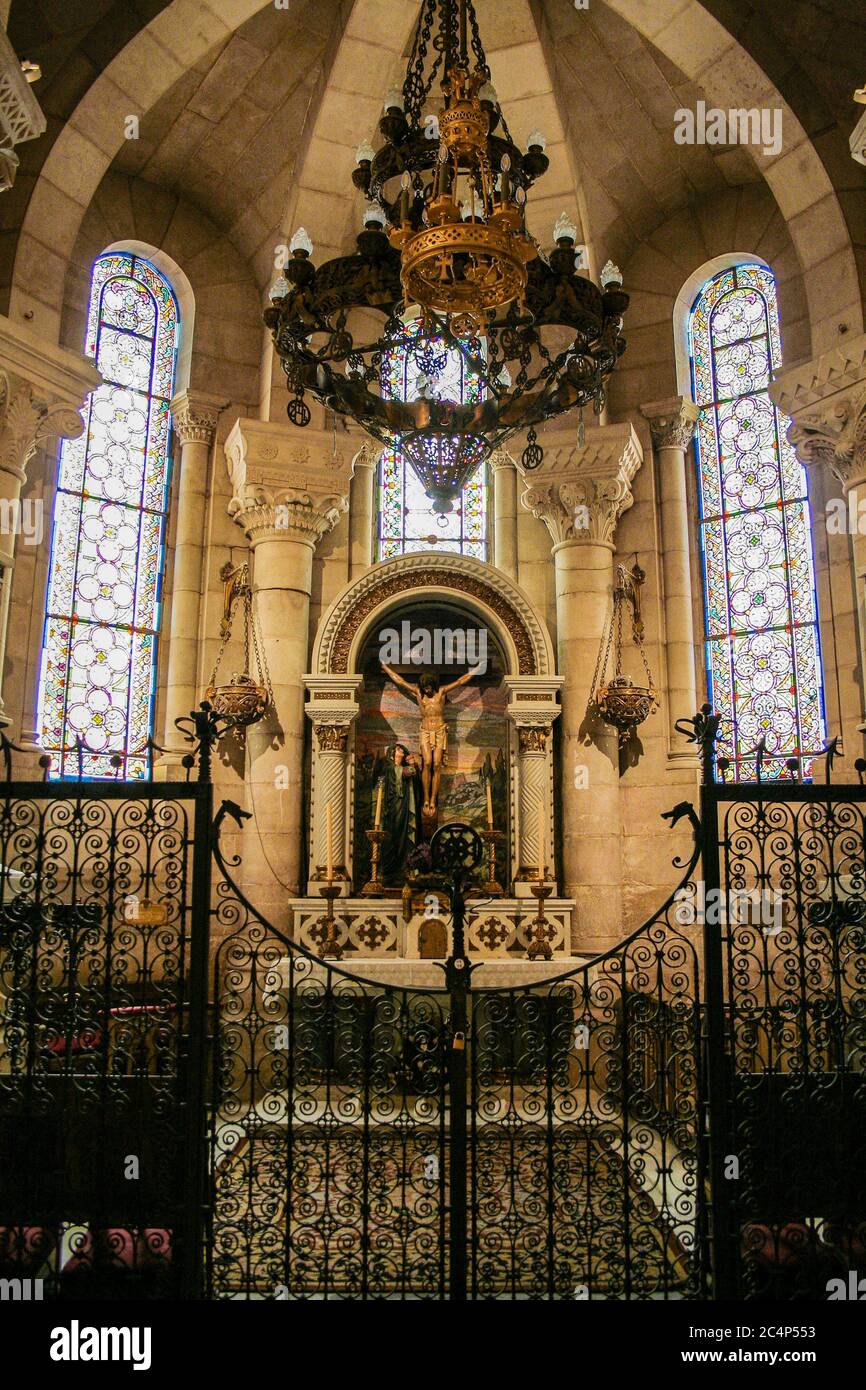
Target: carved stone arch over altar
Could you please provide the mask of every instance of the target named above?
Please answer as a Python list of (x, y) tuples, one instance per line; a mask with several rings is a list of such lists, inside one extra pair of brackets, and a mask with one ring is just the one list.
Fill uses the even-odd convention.
[(402, 556), (376, 566), (344, 588), (321, 621), (313, 651), (313, 670), (317, 675), (346, 674), (354, 670), (358, 652), (372, 624), (410, 593), (423, 598), (438, 593), (459, 599), (465, 606), (475, 610), (494, 629), (511, 664), (511, 674), (523, 676), (550, 676), (555, 668), (554, 649), (545, 624), (523, 591), (500, 571), (472, 557), (447, 553), (421, 553)]
[(360, 891), (361, 883), (353, 883), (353, 726), (359, 711), (358, 692), (364, 681), (357, 664), (370, 633), (408, 601), (454, 603), (490, 629), (503, 654), (506, 666), (511, 842), (506, 860), (516, 895), (526, 895), (540, 857), (539, 813), (541, 809), (548, 875), (556, 875), (554, 855), (552, 726), (560, 711), (557, 698), (561, 680), (555, 673), (554, 647), (544, 621), (524, 592), (503, 572), (466, 555), (419, 552), (379, 564), (343, 588), (322, 618), (313, 648), (313, 670), (305, 679), (310, 696), (304, 708), (313, 726), (309, 891), (316, 893), (326, 852), (326, 806), (331, 806), (335, 875), (345, 882), (345, 893)]

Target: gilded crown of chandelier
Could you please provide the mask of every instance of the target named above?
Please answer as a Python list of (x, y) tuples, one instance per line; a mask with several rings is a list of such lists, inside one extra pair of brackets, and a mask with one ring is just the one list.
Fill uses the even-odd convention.
[[(548, 167), (544, 136), (533, 130), (524, 152), (514, 143), (493, 87), (471, 0), (424, 0), (402, 89), (388, 93), (378, 128), (384, 142), (377, 152), (367, 140), (359, 146), (352, 183), (367, 196), (355, 252), (314, 267), (312, 242), (302, 227), (291, 238), (289, 263), (270, 289), (271, 305), (265, 313), (291, 392), (286, 414), (297, 427), (311, 422), (307, 395), (355, 422), (384, 445), (398, 444), (420, 478), (435, 510), (447, 512), (476, 468), (510, 436), (526, 432), (523, 466), (532, 470), (543, 460), (536, 427), (574, 408), (603, 409), (606, 383), (625, 347), (621, 324), (628, 301), (616, 266), (606, 264), (599, 288), (578, 265), (577, 228), (563, 213), (554, 227), (555, 248), (546, 255), (525, 228), (527, 196)], [(464, 399), (450, 401), (440, 379), (456, 352), (463, 360)], [(413, 384), (407, 400), (391, 385), (392, 367), (410, 354)], [(442, 96), (434, 111), (425, 110), (438, 80)], [(370, 328), (371, 313), (382, 316), (381, 332)]]

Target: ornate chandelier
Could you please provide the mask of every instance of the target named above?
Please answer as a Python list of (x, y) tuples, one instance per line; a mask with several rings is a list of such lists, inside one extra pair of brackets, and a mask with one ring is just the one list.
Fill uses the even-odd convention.
[[(576, 228), (563, 213), (554, 229), (555, 248), (546, 256), (525, 228), (526, 195), (548, 166), (543, 135), (533, 132), (524, 153), (514, 144), (495, 95), (471, 0), (424, 0), (402, 89), (388, 94), (379, 127), (385, 143), (376, 153), (368, 143), (359, 147), (352, 183), (368, 197), (356, 253), (313, 266), (311, 241), (302, 228), (291, 238), (289, 263), (270, 289), (271, 306), (264, 313), (292, 393), (286, 414), (297, 427), (310, 423), (307, 392), (334, 413), (351, 419), (386, 446), (399, 445), (420, 478), (436, 512), (447, 512), (476, 468), (511, 435), (528, 432), (521, 463), (530, 470), (543, 461), (535, 427), (573, 408), (603, 409), (606, 382), (625, 348), (621, 322), (628, 303), (617, 268), (607, 263), (598, 288), (577, 266)], [(472, 383), (468, 399), (447, 399), (453, 388), (438, 383), (455, 354), (461, 359), (461, 378)], [(413, 391), (394, 390), (391, 365), (408, 352), (415, 368)], [(424, 113), (437, 78), (444, 98), (439, 111)]]

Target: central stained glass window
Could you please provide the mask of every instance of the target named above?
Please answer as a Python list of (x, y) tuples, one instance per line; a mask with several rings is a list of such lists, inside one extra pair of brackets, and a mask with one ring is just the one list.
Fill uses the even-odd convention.
[[(92, 275), (85, 348), (106, 382), (90, 395), (84, 411), (85, 433), (61, 445), (55, 503), (39, 694), (39, 732), (41, 746), (52, 755), (52, 777), (77, 775), (76, 739), (87, 744), (82, 763), (84, 776), (140, 778), (149, 774), (148, 739), (152, 734), (169, 466), (170, 412), (180, 325), (177, 304), (169, 282), (147, 261), (132, 254), (110, 253), (97, 258)], [(110, 762), (119, 755), (120, 769)]]
[(824, 746), (823, 695), (809, 501), (805, 470), (785, 437), (789, 421), (777, 411), (768, 394), (769, 380), (782, 361), (775, 279), (765, 265), (743, 264), (717, 274), (704, 285), (692, 308), (689, 323), (689, 345), (695, 403), (701, 408), (697, 434), (709, 693), (715, 711), (722, 716), (719, 753), (731, 760), (736, 780), (754, 780), (754, 749), (762, 737), (766, 739), (766, 777), (786, 776), (785, 759), (800, 756), (803, 776), (811, 776), (811, 760)]
[[(429, 549), (464, 554), (487, 561), (487, 465), (479, 467), (464, 487), (454, 510), (442, 517), (436, 515), (417, 475), (398, 448), (386, 448), (382, 454), (379, 476), (378, 558), (382, 560)], [(404, 326), (405, 342), (401, 342), (385, 356), (382, 369), (382, 394), (388, 398), (412, 402), (422, 394), (421, 385), (433, 390), (439, 399), (462, 403), (481, 400), (482, 385), (468, 369), (461, 352), (424, 341), (423, 352), (414, 351), (419, 320), (412, 320)]]

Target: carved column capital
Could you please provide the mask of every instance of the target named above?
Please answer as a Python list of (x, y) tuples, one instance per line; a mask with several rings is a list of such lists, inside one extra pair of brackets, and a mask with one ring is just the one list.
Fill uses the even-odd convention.
[(314, 546), (333, 528), (348, 509), (349, 484), (358, 454), (351, 458), (344, 448), (335, 452), (332, 437), (321, 432), (303, 433), (293, 427), (241, 418), (232, 427), (224, 448), (233, 493), (227, 510), (254, 546), (260, 540), (288, 539)]
[(285, 539), (307, 544), (314, 549), (320, 539), (331, 530), (348, 509), (348, 498), (334, 495), (318, 496), (299, 489), (285, 488), (273, 491), (260, 485), (247, 484), (240, 495), (232, 498), (228, 507), (229, 516), (243, 529), (252, 546), (263, 540)]
[(518, 727), (519, 746), (521, 753), (532, 752), (545, 753), (547, 749), (547, 740), (551, 731), (549, 726), (539, 725), (527, 725)]
[(691, 442), (700, 413), (698, 407), (686, 396), (676, 396), (665, 400), (641, 405), (641, 413), (648, 422), (650, 428), (655, 449), (676, 448), (684, 451)]
[(632, 426), (627, 424), (588, 427), (583, 449), (574, 444), (560, 445), (542, 439), (545, 455), (542, 467), (528, 474), (516, 464), (528, 485), (521, 498), (523, 506), (546, 525), (554, 545), (569, 543), (614, 547), (615, 529), (620, 516), (633, 502), (631, 483), (643, 459), (640, 443)]
[(380, 462), (384, 446), (367, 437), (352, 458), (352, 469), (353, 475), (362, 469), (376, 470)]
[(500, 448), (493, 451), (490, 456), (488, 462), (491, 471), (494, 475), (501, 470), (513, 470), (516, 468), (515, 461), (507, 450)]
[(828, 467), (846, 490), (866, 481), (866, 338), (865, 334), (779, 376), (771, 384), (769, 393), (776, 406), (792, 421), (786, 435), (803, 463)]
[(343, 753), (347, 751), (350, 724), (329, 724), (315, 724), (318, 747), (320, 751), (333, 751)]
[(177, 394), (170, 402), (170, 409), (173, 427), (181, 443), (196, 442), (211, 445), (215, 436), (219, 415), (229, 402), (201, 392), (186, 390)]
[(78, 438), (84, 429), (81, 411), (88, 394), (101, 384), (102, 378), (90, 360), (45, 342), (26, 329), (4, 317), (0, 317), (0, 468), (24, 481), (28, 463), (39, 446), (53, 437)]

